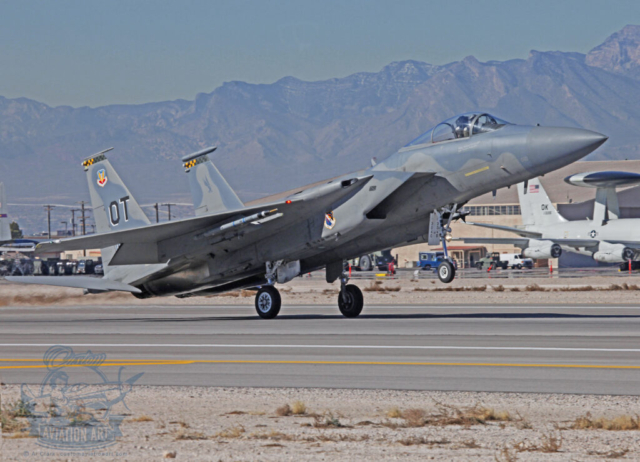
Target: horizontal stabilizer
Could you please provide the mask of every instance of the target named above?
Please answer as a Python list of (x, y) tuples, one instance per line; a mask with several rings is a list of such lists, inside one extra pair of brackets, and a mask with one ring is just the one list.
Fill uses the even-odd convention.
[(122, 291), (134, 293), (141, 293), (141, 290), (133, 286), (120, 282), (107, 279), (87, 276), (7, 276), (5, 279), (10, 282), (19, 283), (45, 285), (74, 288), (79, 288), (100, 291)]
[(466, 222), (467, 225), (471, 225), (475, 226), (488, 228), (503, 231), (516, 233), (523, 236), (534, 238), (539, 238), (543, 235), (541, 233), (528, 231), (517, 228), (500, 225), (496, 225), (485, 223)]
[[(524, 247), (528, 246), (531, 239), (525, 238), (457, 238), (452, 240), (461, 241), (471, 244), (511, 244), (518, 247)], [(586, 247), (584, 248), (597, 247), (601, 241), (592, 239), (567, 239), (563, 238), (559, 239), (549, 238), (538, 238), (538, 240), (547, 241), (551, 241), (560, 245), (560, 246), (573, 247)]]

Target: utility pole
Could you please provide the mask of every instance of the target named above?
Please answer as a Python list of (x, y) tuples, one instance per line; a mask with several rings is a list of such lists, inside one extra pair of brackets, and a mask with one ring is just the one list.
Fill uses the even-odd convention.
[(51, 239), (51, 210), (56, 206), (50, 205), (44, 205), (44, 209), (47, 211), (48, 227), (48, 238)]
[[(86, 226), (85, 205), (85, 201), (80, 201), (81, 208), (80, 209), (81, 213), (82, 231), (82, 235), (86, 235)], [(86, 249), (84, 249), (83, 252), (83, 256), (87, 257), (86, 256)]]
[(72, 233), (75, 238), (76, 235), (76, 229), (75, 216), (75, 212), (79, 212), (82, 210), (80, 209), (71, 209), (72, 217), (71, 223), (72, 225)]
[(86, 233), (86, 228), (85, 219), (86, 221), (85, 212), (85, 201), (81, 201), (79, 202), (81, 205), (81, 211), (82, 231), (82, 235), (85, 235)]
[(156, 223), (159, 223), (159, 204), (157, 203), (156, 202), (154, 206), (155, 210), (156, 218)]
[(170, 222), (171, 218), (171, 206), (177, 204), (168, 203), (164, 204), (161, 204), (168, 207), (168, 219)]
[(67, 221), (60, 221), (60, 223), (65, 225), (65, 235), (67, 234), (68, 230)]

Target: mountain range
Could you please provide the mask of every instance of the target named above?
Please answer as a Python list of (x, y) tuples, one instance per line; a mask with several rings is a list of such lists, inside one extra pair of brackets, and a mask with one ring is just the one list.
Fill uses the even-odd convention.
[[(11, 202), (66, 203), (89, 199), (80, 161), (88, 155), (112, 146), (111, 160), (140, 202), (189, 202), (188, 188), (179, 159), (184, 155), (214, 144), (219, 147), (212, 159), (245, 201), (368, 166), (371, 157), (384, 158), (440, 121), (459, 113), (480, 109), (515, 123), (583, 127), (609, 135), (609, 141), (587, 159), (595, 160), (640, 158), (640, 26), (630, 25), (615, 33), (588, 53), (531, 51), (527, 59), (480, 62), (472, 56), (442, 66), (411, 60), (391, 63), (377, 73), (363, 72), (341, 78), (312, 82), (286, 77), (272, 84), (226, 83), (209, 93), (198, 94), (193, 101), (180, 100), (134, 105), (113, 105), (95, 108), (62, 106), (54, 107), (25, 98), (0, 98), (0, 180), (5, 182)], [(44, 216), (40, 208), (12, 208), (10, 212), (30, 225), (42, 229)]]

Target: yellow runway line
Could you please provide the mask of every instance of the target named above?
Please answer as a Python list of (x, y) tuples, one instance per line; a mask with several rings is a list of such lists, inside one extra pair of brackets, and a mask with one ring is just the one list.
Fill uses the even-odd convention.
[[(351, 365), (396, 366), (439, 366), (462, 367), (509, 367), (532, 368), (571, 368), (594, 369), (621, 369), (640, 370), (640, 366), (572, 364), (547, 364), (525, 363), (480, 363), (458, 362), (387, 362), (365, 361), (320, 361), (298, 360), (149, 360), (140, 359), (136, 360), (114, 360), (103, 363), (99, 367), (153, 365), (179, 365), (202, 364), (252, 364), (295, 365)], [(0, 369), (19, 369), (46, 368), (47, 366), (43, 364), (41, 365), (11, 366), (0, 366)], [(0, 362), (23, 362), (40, 361), (31, 359), (26, 360), (14, 359), (0, 359)], [(70, 365), (65, 367), (88, 367), (84, 365)]]

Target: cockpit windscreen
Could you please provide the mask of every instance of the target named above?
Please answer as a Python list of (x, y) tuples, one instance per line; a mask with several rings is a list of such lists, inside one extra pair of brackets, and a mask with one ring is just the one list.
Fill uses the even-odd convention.
[(442, 122), (432, 129), (417, 138), (405, 146), (406, 147), (440, 142), (465, 138), (484, 133), (494, 131), (510, 123), (486, 113), (465, 113), (446, 120)]

